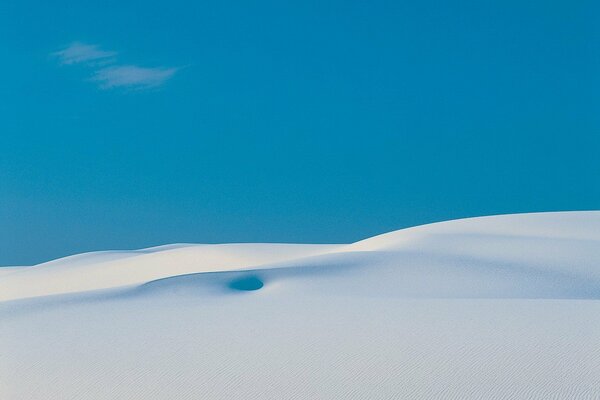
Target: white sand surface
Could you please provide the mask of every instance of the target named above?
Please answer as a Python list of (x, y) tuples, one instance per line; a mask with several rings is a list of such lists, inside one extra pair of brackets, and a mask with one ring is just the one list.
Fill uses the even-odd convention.
[(167, 245), (143, 250), (87, 253), (28, 267), (0, 268), (0, 400), (137, 399), (600, 399), (600, 211), (508, 215), (457, 220), (400, 230), (346, 245), (305, 245), (281, 244)]

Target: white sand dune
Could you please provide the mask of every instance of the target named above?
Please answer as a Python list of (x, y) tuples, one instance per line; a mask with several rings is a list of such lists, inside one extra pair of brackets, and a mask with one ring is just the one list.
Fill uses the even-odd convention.
[(83, 399), (600, 399), (600, 212), (562, 212), (481, 217), (426, 225), (385, 234), (347, 245), (244, 244), (163, 246), (141, 250), (82, 254), (28, 267), (0, 268), (0, 400)]

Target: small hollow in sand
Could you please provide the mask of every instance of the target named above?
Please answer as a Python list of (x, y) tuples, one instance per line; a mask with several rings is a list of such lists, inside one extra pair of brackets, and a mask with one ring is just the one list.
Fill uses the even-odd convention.
[(236, 290), (245, 291), (252, 291), (260, 289), (265, 285), (258, 277), (254, 276), (248, 276), (246, 277), (239, 278), (232, 281), (228, 284), (229, 288)]

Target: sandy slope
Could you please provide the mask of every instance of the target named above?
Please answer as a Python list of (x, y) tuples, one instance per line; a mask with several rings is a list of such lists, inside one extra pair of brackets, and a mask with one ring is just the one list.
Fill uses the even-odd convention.
[(0, 399), (532, 399), (600, 399), (600, 212), (568, 212), (483, 217), (427, 225), (393, 232), (346, 245), (233, 244), (227, 245), (171, 245), (136, 251), (86, 253), (30, 267), (0, 269), (0, 383)]

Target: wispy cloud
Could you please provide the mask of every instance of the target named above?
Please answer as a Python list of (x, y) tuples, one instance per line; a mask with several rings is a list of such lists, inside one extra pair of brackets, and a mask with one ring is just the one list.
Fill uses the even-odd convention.
[(143, 67), (136, 65), (124, 65), (117, 63), (117, 52), (103, 50), (98, 45), (86, 44), (79, 42), (75, 42), (67, 47), (52, 54), (52, 56), (56, 57), (61, 65), (82, 64), (93, 69), (92, 75), (90, 80), (97, 83), (101, 89), (121, 88), (134, 89), (143, 89), (154, 88), (162, 85), (168, 80), (177, 72), (179, 68), (167, 67)]
[(58, 58), (60, 63), (67, 65), (81, 63), (94, 63), (98, 62), (107, 63), (113, 62), (118, 52), (101, 50), (98, 45), (90, 45), (79, 42), (75, 42), (65, 48), (52, 54), (54, 56)]
[(101, 88), (106, 89), (120, 87), (136, 89), (153, 88), (161, 85), (174, 75), (178, 68), (166, 68), (164, 67), (150, 68), (141, 67), (133, 65), (127, 65), (121, 66), (117, 65), (97, 70), (91, 80), (98, 82)]

